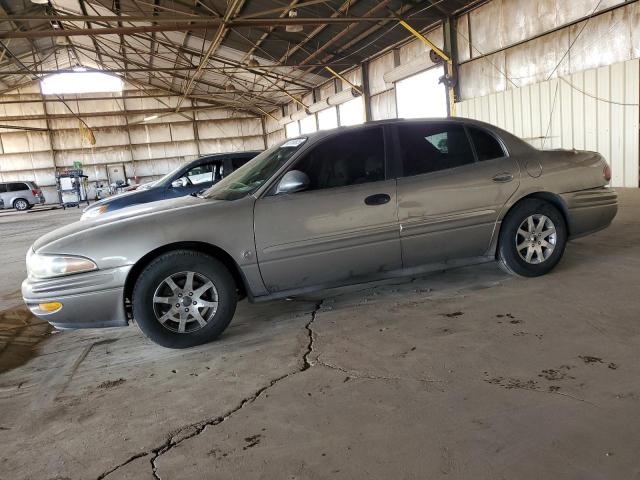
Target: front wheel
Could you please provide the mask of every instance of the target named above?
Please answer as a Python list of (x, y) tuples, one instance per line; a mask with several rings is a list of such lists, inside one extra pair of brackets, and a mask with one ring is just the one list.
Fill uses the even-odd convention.
[(498, 253), (498, 258), (500, 266), (509, 273), (527, 277), (533, 277), (543, 275), (552, 270), (560, 260), (563, 254), (568, 236), (566, 224), (564, 218), (557, 208), (547, 202), (537, 199), (526, 199), (514, 207), (507, 215), (502, 224), (499, 240)]
[(226, 328), (234, 315), (237, 301), (236, 286), (233, 278), (227, 268), (215, 258), (200, 252), (185, 250), (179, 250), (162, 254), (145, 268), (136, 282), (132, 295), (133, 316), (143, 333), (154, 342), (167, 348), (186, 348), (209, 342), (218, 337)]

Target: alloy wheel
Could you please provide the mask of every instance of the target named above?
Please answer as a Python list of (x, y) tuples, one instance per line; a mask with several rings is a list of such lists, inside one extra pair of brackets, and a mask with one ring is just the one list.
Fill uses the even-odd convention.
[(188, 333), (196, 331), (204, 327), (214, 317), (218, 307), (218, 292), (213, 282), (203, 274), (191, 271), (185, 271), (172, 274), (165, 278), (158, 286), (153, 297), (153, 309), (156, 318), (161, 325), (171, 331), (179, 333)]
[(529, 216), (522, 222), (517, 231), (515, 241), (517, 251), (520, 257), (526, 262), (530, 264), (540, 264), (547, 260), (553, 253), (555, 249), (557, 238), (556, 229), (554, 224), (549, 217), (541, 214), (535, 214)]

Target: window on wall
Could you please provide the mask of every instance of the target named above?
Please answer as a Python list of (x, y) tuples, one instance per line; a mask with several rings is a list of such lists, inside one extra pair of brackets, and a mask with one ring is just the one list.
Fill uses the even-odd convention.
[(297, 120), (296, 122), (292, 122), (285, 125), (285, 129), (286, 137), (288, 138), (292, 138), (296, 137), (300, 135), (300, 131), (299, 126)]
[(321, 111), (317, 113), (318, 123), (318, 130), (327, 130), (337, 128), (338, 126), (337, 110), (335, 106)]
[(299, 122), (300, 128), (300, 134), (308, 134), (313, 133), (317, 131), (317, 127), (315, 115), (312, 114), (304, 118)]
[(444, 66), (430, 69), (397, 82), (396, 83), (396, 95), (398, 118), (416, 118), (447, 117), (447, 94), (445, 86), (439, 82), (440, 78), (444, 75)]
[(363, 101), (361, 97), (358, 97), (344, 103), (339, 106), (339, 122), (340, 126), (346, 126), (362, 124), (365, 120), (364, 107)]

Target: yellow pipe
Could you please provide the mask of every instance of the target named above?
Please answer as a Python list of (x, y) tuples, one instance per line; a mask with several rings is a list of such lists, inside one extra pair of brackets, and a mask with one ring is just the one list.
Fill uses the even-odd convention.
[(333, 75), (349, 85), (361, 95), (363, 94), (362, 90), (357, 86), (348, 80), (343, 76), (328, 66), (325, 66), (325, 69), (331, 73)]
[(425, 37), (419, 32), (412, 27), (404, 20), (399, 20), (399, 23), (406, 29), (429, 47), (435, 51), (437, 55), (447, 62), (451, 61), (451, 58), (442, 50), (435, 45)]

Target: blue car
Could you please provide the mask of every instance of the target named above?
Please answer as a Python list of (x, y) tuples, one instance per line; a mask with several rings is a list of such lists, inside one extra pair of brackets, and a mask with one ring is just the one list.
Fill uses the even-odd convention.
[(203, 157), (181, 166), (157, 180), (140, 186), (136, 190), (109, 197), (94, 203), (84, 210), (81, 218), (89, 218), (130, 206), (194, 194), (208, 188), (218, 181), (243, 165), (257, 155), (259, 151), (242, 152), (219, 154)]

